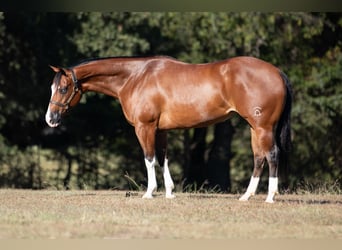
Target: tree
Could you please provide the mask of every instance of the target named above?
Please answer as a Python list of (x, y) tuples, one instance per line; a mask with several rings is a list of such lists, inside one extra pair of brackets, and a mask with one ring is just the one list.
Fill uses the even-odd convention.
[[(40, 173), (39, 158), (40, 152), (39, 148), (43, 140), (42, 131), (44, 125), (43, 115), (47, 106), (49, 91), (49, 83), (46, 81), (51, 78), (52, 74), (48, 71), (48, 64), (56, 60), (59, 56), (64, 57), (66, 55), (58, 55), (58, 53), (67, 53), (69, 48), (72, 52), (71, 44), (64, 40), (63, 36), (71, 31), (57, 26), (60, 24), (65, 24), (69, 22), (72, 16), (65, 14), (46, 14), (2, 13), (3, 35), (1, 38), (2, 48), (6, 48), (2, 52), (0, 61), (1, 75), (0, 81), (2, 98), (0, 98), (0, 103), (2, 122), (0, 126), (0, 132), (4, 139), (4, 155), (1, 159), (3, 172), (9, 171), (14, 173), (13, 178), (18, 188), (23, 186), (19, 183), (25, 183), (23, 187), (40, 187), (41, 182), (39, 179)], [(36, 176), (38, 179), (36, 182), (32, 176)], [(4, 179), (12, 179), (5, 176)], [(25, 173), (29, 169), (30, 173)], [(48, 84), (43, 85), (44, 81)], [(70, 27), (68, 24), (64, 27)], [(72, 56), (68, 57), (72, 60)]]

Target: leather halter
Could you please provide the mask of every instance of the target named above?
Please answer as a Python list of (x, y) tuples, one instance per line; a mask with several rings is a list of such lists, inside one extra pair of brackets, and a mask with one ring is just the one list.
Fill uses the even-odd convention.
[(63, 108), (67, 109), (66, 110), (70, 108), (70, 104), (73, 99), (79, 91), (82, 96), (82, 90), (77, 78), (73, 70), (73, 69), (70, 68), (73, 84), (73, 91), (65, 103), (58, 102), (51, 100), (50, 99), (50, 103), (60, 107)]

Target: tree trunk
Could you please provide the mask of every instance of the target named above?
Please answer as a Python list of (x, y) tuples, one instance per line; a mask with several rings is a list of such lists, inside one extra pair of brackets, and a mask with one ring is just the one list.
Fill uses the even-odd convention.
[(185, 143), (184, 144), (186, 159), (184, 179), (184, 189), (190, 191), (199, 191), (203, 188), (209, 189), (213, 189), (224, 192), (230, 191), (231, 186), (230, 177), (230, 159), (232, 155), (231, 150), (231, 144), (234, 132), (234, 129), (230, 120), (226, 121), (215, 125), (214, 134), (214, 139), (208, 157), (206, 157), (206, 152), (208, 149), (208, 145), (206, 144), (207, 128), (195, 128), (193, 137), (190, 140), (189, 132), (186, 132), (185, 137)]
[(206, 172), (208, 183), (208, 188), (219, 190), (224, 192), (230, 191), (231, 187), (230, 174), (230, 160), (232, 156), (231, 149), (231, 144), (234, 132), (234, 129), (230, 120), (226, 121), (215, 125), (214, 134), (214, 139), (213, 144), (210, 151), (207, 164)]
[(70, 182), (72, 171), (72, 156), (70, 154), (66, 154), (67, 159), (68, 163), (68, 164), (67, 172), (64, 179), (63, 180), (63, 185), (66, 190), (69, 190), (70, 188)]
[(205, 179), (205, 158), (206, 142), (207, 128), (194, 128), (194, 136), (190, 139), (189, 135), (189, 131), (186, 132), (185, 137), (185, 143), (184, 143), (187, 161), (185, 166), (184, 183), (184, 189), (190, 190), (197, 189), (196, 187), (198, 187), (202, 185)]

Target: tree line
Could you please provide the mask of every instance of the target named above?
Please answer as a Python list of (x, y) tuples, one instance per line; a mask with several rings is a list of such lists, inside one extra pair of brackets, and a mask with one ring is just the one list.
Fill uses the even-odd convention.
[[(292, 117), (292, 146), (289, 169), (280, 169), (282, 189), (290, 189), (307, 182), (311, 185), (327, 182), (341, 187), (342, 159), (341, 111), (342, 89), (342, 55), (341, 51), (342, 17), (341, 13), (312, 13), (302, 12), (270, 13), (248, 12), (229, 13), (225, 12), (175, 12), (53, 13), (34, 13), (6, 12), (0, 14), (0, 116), (0, 187), (70, 189), (68, 188), (115, 189), (139, 188), (146, 185), (146, 178), (143, 155), (132, 128), (125, 120), (118, 102), (110, 97), (88, 92), (65, 120), (61, 127), (54, 129), (46, 127), (44, 117), (50, 96), (50, 85), (54, 74), (47, 65), (69, 66), (87, 58), (114, 56), (136, 56), (167, 55), (189, 63), (205, 63), (242, 55), (254, 56), (274, 64), (287, 74), (293, 85), (294, 95)], [(206, 128), (170, 131), (169, 142), (170, 171), (179, 190), (200, 190), (241, 191), (249, 180), (253, 164), (248, 124), (236, 115), (231, 120)], [(263, 176), (267, 179), (267, 169)]]

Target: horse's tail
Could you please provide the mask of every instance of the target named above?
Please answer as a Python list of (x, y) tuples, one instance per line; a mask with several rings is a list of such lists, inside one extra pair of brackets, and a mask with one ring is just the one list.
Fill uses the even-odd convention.
[(291, 83), (286, 75), (282, 72), (280, 72), (280, 74), (282, 78), (286, 88), (286, 92), (285, 103), (284, 108), (277, 126), (276, 135), (276, 141), (277, 145), (280, 150), (279, 160), (281, 165), (283, 165), (285, 172), (287, 178), (288, 174), (287, 175), (288, 168), (288, 156), (289, 152), (291, 149), (291, 117), (290, 117), (292, 105), (292, 94), (293, 96)]

